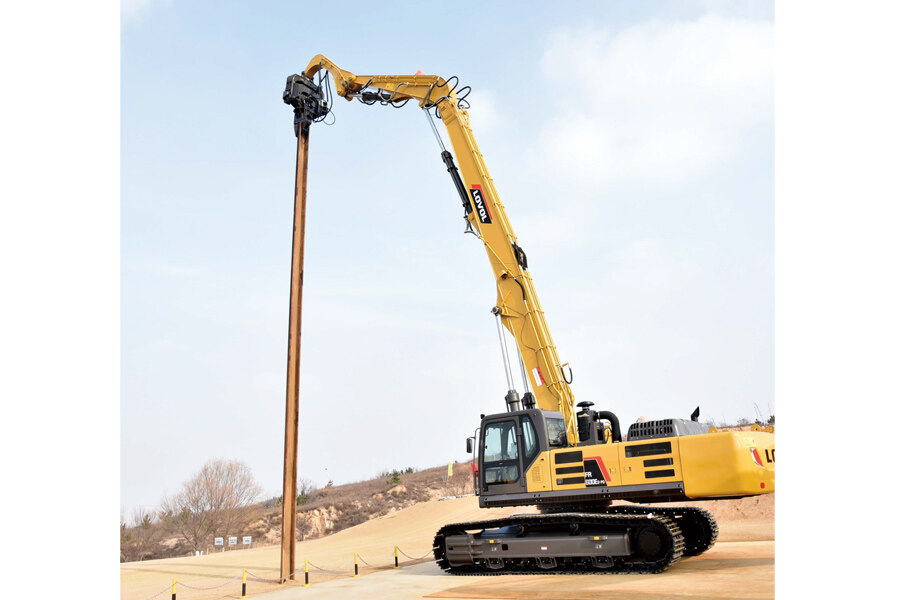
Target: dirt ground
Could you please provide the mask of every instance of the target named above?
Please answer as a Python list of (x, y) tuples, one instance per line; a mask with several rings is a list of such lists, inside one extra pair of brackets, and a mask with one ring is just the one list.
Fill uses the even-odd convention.
[[(191, 600), (208, 600), (240, 597), (242, 570), (248, 570), (247, 596), (275, 600), (311, 598), (414, 598), (577, 599), (599, 597), (615, 600), (659, 600), (666, 598), (720, 599), (725, 598), (765, 599), (774, 597), (774, 495), (701, 504), (716, 516), (720, 529), (719, 542), (702, 556), (682, 560), (665, 573), (656, 575), (522, 575), (491, 577), (458, 577), (444, 574), (431, 559), (432, 534), (443, 524), (532, 511), (515, 508), (481, 510), (474, 497), (422, 503), (323, 538), (297, 543), (297, 581), (282, 585), (271, 582), (279, 576), (280, 545), (192, 557), (125, 563), (120, 568), (120, 595), (123, 600), (146, 600), (170, 597), (173, 578), (177, 580), (177, 598)], [(401, 569), (393, 569), (393, 545), (400, 546)], [(310, 560), (310, 586), (302, 587), (304, 563)], [(360, 556), (360, 578), (353, 577), (353, 552)]]

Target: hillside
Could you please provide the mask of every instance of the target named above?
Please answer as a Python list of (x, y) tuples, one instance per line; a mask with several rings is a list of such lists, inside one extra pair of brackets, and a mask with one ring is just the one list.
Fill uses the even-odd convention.
[[(470, 463), (455, 463), (452, 477), (448, 481), (446, 465), (413, 472), (393, 472), (370, 480), (334, 486), (330, 485), (313, 491), (306, 496), (305, 503), (297, 507), (297, 540), (314, 539), (331, 534), (425, 501), (473, 493)], [(122, 533), (131, 537), (131, 541), (122, 544), (121, 562), (186, 556), (192, 553), (192, 549), (182, 537), (158, 521), (146, 528), (128, 528)], [(253, 506), (252, 517), (247, 526), (227, 535), (252, 536), (254, 546), (278, 545), (281, 538), (282, 512), (280, 500), (270, 499)], [(213, 540), (209, 539), (209, 552), (214, 552)]]
[[(469, 463), (456, 463), (453, 476), (448, 481), (446, 465), (415, 472), (388, 474), (371, 480), (323, 488), (310, 493), (305, 504), (298, 506), (297, 522), (298, 540), (322, 537), (365, 522), (373, 518), (391, 514), (399, 510), (420, 502), (446, 497), (473, 493)], [(264, 514), (247, 528), (249, 533), (266, 544), (280, 544), (281, 508)]]

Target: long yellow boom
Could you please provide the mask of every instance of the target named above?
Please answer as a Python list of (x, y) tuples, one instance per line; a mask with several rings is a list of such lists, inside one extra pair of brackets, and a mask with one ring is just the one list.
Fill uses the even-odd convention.
[[(531, 275), (527, 268), (527, 258), (517, 239), (471, 129), (467, 111), (459, 105), (456, 88), (440, 77), (431, 75), (358, 75), (340, 68), (323, 55), (317, 55), (309, 63), (305, 71), (306, 77), (312, 79), (321, 69), (333, 75), (336, 93), (349, 100), (357, 97), (385, 102), (397, 103), (415, 99), (423, 109), (435, 108), (447, 130), (465, 187), (456, 179), (458, 191), (463, 198), (467, 221), (477, 233), (483, 243), (495, 277), (498, 292), (495, 313), (516, 341), (529, 383), (539, 409), (560, 411), (565, 417), (569, 444), (577, 444), (578, 438), (575, 416), (574, 396), (563, 374), (564, 365), (560, 363)], [(453, 175), (452, 157), (444, 150), (444, 160)]]

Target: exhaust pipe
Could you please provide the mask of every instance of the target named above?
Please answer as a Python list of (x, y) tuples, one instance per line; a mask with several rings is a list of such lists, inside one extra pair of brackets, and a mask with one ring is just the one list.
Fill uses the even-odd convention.
[(620, 426), (618, 418), (614, 413), (607, 411), (595, 411), (595, 418), (608, 420), (610, 422), (612, 431), (612, 440), (615, 442), (621, 442), (622, 440)]

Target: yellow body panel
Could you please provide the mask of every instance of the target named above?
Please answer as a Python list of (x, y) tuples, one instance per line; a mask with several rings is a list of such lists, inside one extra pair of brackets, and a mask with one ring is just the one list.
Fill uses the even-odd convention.
[[(720, 432), (680, 438), (680, 452), (684, 475), (685, 494), (693, 499), (753, 495), (775, 492), (774, 456), (775, 434), (762, 431), (742, 431), (738, 432)], [(753, 455), (754, 448), (763, 468), (756, 464)]]
[[(584, 447), (583, 452), (585, 460), (589, 460), (594, 457), (598, 457), (602, 460), (601, 473), (609, 486), (616, 486), (621, 485), (621, 470), (617, 454), (617, 448), (611, 444), (596, 445)], [(586, 479), (592, 477), (597, 479), (597, 473), (593, 473), (590, 467), (586, 471)]]
[[(609, 487), (621, 485), (621, 470), (619, 466), (617, 445), (609, 444), (595, 445), (561, 449), (552, 451), (553, 461), (553, 475), (552, 490), (570, 490), (583, 489), (587, 487), (586, 480), (603, 479)], [(581, 459), (576, 462), (560, 462), (560, 458), (571, 454), (581, 452)], [(581, 481), (568, 483), (567, 480), (575, 479), (581, 477)], [(596, 460), (596, 465), (589, 464), (589, 460)]]
[[(613, 490), (617, 487), (683, 482), (685, 496), (691, 499), (708, 499), (774, 493), (774, 433), (759, 431), (723, 432), (564, 448), (542, 453), (528, 471), (527, 492), (575, 490), (597, 487), (598, 474), (593, 472), (595, 458), (606, 489)], [(540, 478), (534, 476), (540, 469)]]
[(545, 451), (540, 453), (526, 473), (527, 489), (529, 492), (550, 491), (552, 483), (552, 475), (550, 471), (550, 453)]
[[(682, 480), (682, 469), (679, 457), (679, 440), (686, 439), (682, 437), (676, 437), (635, 441), (616, 444), (618, 448), (618, 455), (622, 471), (622, 485), (639, 485), (651, 483), (666, 483)], [(666, 444), (670, 444), (672, 452), (647, 455), (628, 456), (630, 449), (655, 444)], [(672, 464), (659, 464), (670, 460)], [(672, 475), (662, 475), (670, 471)]]
[(583, 459), (575, 462), (567, 462), (562, 459), (579, 451), (569, 448), (562, 449), (551, 451), (553, 472), (552, 477), (552, 488), (554, 491), (559, 490), (568, 490), (583, 489), (586, 487), (585, 480)]

